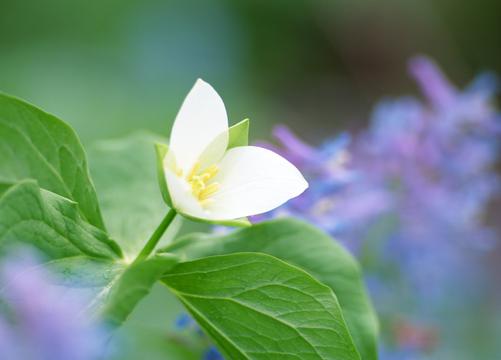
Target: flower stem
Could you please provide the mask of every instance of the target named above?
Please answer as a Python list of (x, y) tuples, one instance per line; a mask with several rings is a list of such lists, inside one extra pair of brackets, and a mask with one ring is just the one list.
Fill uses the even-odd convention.
[(164, 233), (172, 222), (175, 217), (178, 213), (172, 208), (166, 215), (163, 219), (146, 244), (134, 261), (136, 263), (146, 259), (155, 248)]

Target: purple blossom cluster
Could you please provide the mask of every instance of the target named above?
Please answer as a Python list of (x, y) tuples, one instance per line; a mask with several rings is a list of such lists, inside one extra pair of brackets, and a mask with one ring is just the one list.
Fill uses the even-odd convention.
[(40, 267), (32, 255), (24, 251), (13, 254), (8, 258), (3, 260), (0, 269), (0, 359), (7, 360), (87, 360), (98, 359), (103, 350), (104, 329), (100, 326), (89, 321), (82, 312), (83, 305), (74, 299), (70, 301), (62, 289), (57, 287), (51, 275)]
[[(273, 212), (253, 220), (257, 221), (278, 216), (292, 216), (304, 218), (338, 238), (359, 257), (368, 274), (368, 283), (381, 315), (395, 313), (400, 307), (415, 317), (437, 316), (436, 308), (443, 305), (454, 306), (454, 302), (470, 297), (479, 285), (479, 259), (496, 241), (494, 231), (485, 224), (489, 203), (498, 193), (500, 180), (494, 168), (498, 160), (501, 118), (493, 104), (496, 87), (496, 80), (488, 74), (480, 76), (464, 90), (460, 90), (451, 84), (435, 64), (426, 57), (416, 57), (409, 63), (409, 72), (420, 87), (425, 101), (412, 97), (384, 100), (376, 106), (366, 130), (349, 139), (347, 135), (338, 136), (316, 148), (305, 143), (284, 126), (278, 126), (273, 134), (277, 144), (262, 144), (278, 152), (295, 164), (307, 177), (311, 187), (306, 193)], [(411, 321), (405, 329), (413, 329)]]
[(306, 219), (341, 239), (356, 252), (360, 241), (366, 240), (375, 221), (392, 214), (396, 223), (387, 234), (387, 238), (392, 238), (392, 249), (405, 256), (406, 249), (411, 256), (427, 250), (436, 254), (441, 246), (448, 246), (447, 251), (472, 246), (481, 248), (491, 246), (494, 239), (492, 230), (485, 226), (485, 209), (499, 187), (499, 179), (494, 169), (499, 149), (500, 117), (492, 104), (495, 87), (495, 79), (486, 75), (480, 77), (464, 91), (457, 90), (444, 76), (434, 63), (427, 58), (419, 57), (410, 61), (410, 73), (417, 81), (425, 97), (426, 103), (411, 97), (382, 101), (374, 110), (368, 129), (350, 141), (348, 135), (340, 135), (317, 149), (304, 143), (283, 125), (274, 129), (274, 136), (280, 145), (263, 144), (279, 152), (300, 168), (310, 182), (310, 189), (300, 197), (275, 211), (254, 220), (285, 215), (299, 216)]

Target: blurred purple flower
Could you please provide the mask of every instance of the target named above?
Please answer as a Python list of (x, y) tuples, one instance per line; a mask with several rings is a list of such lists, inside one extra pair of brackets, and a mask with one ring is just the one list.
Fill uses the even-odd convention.
[(4, 260), (0, 268), (0, 359), (7, 360), (15, 360), (19, 359), (28, 360), (88, 360), (97, 359), (102, 352), (103, 348), (104, 331), (101, 327), (85, 318), (82, 312), (84, 305), (74, 301), (68, 301), (61, 288), (55, 287), (52, 275), (40, 268), (32, 255), (22, 252)]
[[(391, 109), (373, 119), (369, 133), (354, 149), (359, 167), (366, 170), (369, 179), (377, 178), (381, 186), (388, 188), (392, 184), (396, 184), (392, 191), (395, 206), (393, 210), (399, 216), (399, 225), (392, 238), (392, 249), (401, 266), (421, 291), (426, 291), (426, 297), (435, 292), (442, 293), (448, 289), (443, 285), (450, 281), (463, 281), (471, 270), (468, 266), (469, 249), (489, 247), (494, 240), (493, 231), (485, 226), (485, 214), (488, 203), (496, 194), (499, 188), (499, 178), (493, 168), (498, 158), (499, 140), (499, 115), (491, 103), (495, 88), (492, 81), (478, 80), (464, 91), (459, 91), (452, 86), (434, 63), (422, 56), (411, 61), (410, 68), (430, 105), (411, 103), (407, 100), (396, 100), (390, 108), (408, 107), (407, 112), (401, 110), (400, 120), (393, 119)], [(393, 136), (390, 147), (378, 148), (382, 141), (372, 134), (385, 132)], [(392, 121), (398, 121), (402, 124), (411, 122), (406, 133), (395, 131)]]
[[(360, 228), (361, 223), (367, 224), (374, 215), (378, 215), (387, 208), (389, 199), (385, 193), (365, 182), (357, 181), (363, 174), (348, 167), (350, 156), (348, 150), (351, 140), (349, 135), (344, 133), (316, 148), (310, 146), (306, 144), (284, 125), (276, 126), (273, 133), (280, 146), (262, 142), (258, 145), (270, 148), (279, 153), (297, 166), (307, 178), (310, 185), (308, 190), (298, 197), (290, 201), (285, 205), (272, 212), (253, 217), (252, 221), (257, 222), (271, 218), (289, 216), (302, 218), (318, 226), (334, 236), (349, 230), (356, 230), (351, 227), (355, 225)], [(357, 245), (354, 241), (346, 245), (354, 249)]]
[[(459, 90), (450, 83), (434, 62), (425, 57), (416, 57), (409, 63), (409, 71), (420, 87), (426, 101), (408, 97), (392, 100), (386, 99), (376, 106), (367, 129), (350, 140), (346, 134), (336, 137), (317, 148), (304, 143), (282, 125), (273, 132), (278, 145), (263, 144), (274, 148), (291, 161), (304, 173), (311, 186), (303, 195), (271, 213), (254, 219), (254, 221), (285, 215), (297, 216), (313, 223), (343, 241), (365, 264), (372, 276), (380, 277), (379, 282), (387, 282), (391, 287), (379, 285), (372, 289), (376, 304), (382, 311), (396, 312), (402, 302), (412, 300), (414, 311), (420, 315), (430, 314), (443, 304), (450, 306), (455, 302), (467, 301), (482, 283), (478, 264), (484, 250), (492, 247), (496, 238), (493, 230), (485, 225), (487, 207), (492, 198), (498, 195), (500, 180), (494, 168), (498, 160), (501, 117), (492, 103), (497, 86), (494, 76), (482, 75), (464, 90)], [(405, 349), (405, 358), (419, 358), (414, 349)], [(451, 289), (457, 291), (467, 288), (469, 293), (451, 297)], [(384, 358), (390, 358), (390, 351), (386, 348)], [(380, 256), (372, 262), (368, 257)], [(408, 310), (408, 304), (402, 307)]]
[(417, 82), (428, 101), (437, 109), (445, 108), (451, 106), (457, 96), (456, 90), (444, 75), (431, 60), (424, 56), (419, 56), (412, 59), (409, 63), (409, 72)]
[(253, 220), (286, 215), (303, 217), (336, 236), (340, 236), (351, 249), (358, 249), (353, 244), (371, 234), (365, 234), (374, 219), (390, 213), (396, 214), (398, 225), (387, 238), (397, 243), (394, 247), (400, 251), (407, 251), (409, 256), (419, 253), (421, 260), (424, 244), (430, 253), (436, 253), (444, 242), (454, 247), (468, 245), (487, 246), (493, 239), (491, 231), (485, 227), (482, 218), (488, 202), (499, 189), (499, 178), (492, 168), (497, 160), (499, 144), (499, 115), (491, 103), (495, 87), (492, 77), (483, 76), (465, 91), (459, 91), (450, 83), (433, 62), (424, 57), (417, 57), (410, 62), (410, 72), (416, 79), (429, 104), (410, 97), (394, 100), (385, 100), (375, 108), (369, 128), (350, 143), (349, 136), (344, 134), (316, 148), (306, 144), (284, 126), (278, 126), (273, 133), (279, 145), (263, 144), (274, 148), (300, 168), (310, 183), (310, 189), (301, 196), (275, 211)]

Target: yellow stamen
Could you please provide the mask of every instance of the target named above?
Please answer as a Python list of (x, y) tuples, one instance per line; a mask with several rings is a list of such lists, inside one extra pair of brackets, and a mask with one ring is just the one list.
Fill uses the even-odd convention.
[(196, 175), (200, 168), (200, 162), (197, 161), (188, 175), (187, 178), (188, 181), (191, 181), (194, 176)]
[(214, 182), (210, 183), (212, 179), (216, 176), (219, 170), (218, 165), (212, 165), (201, 171), (200, 170), (200, 162), (196, 162), (189, 174), (186, 178), (191, 187), (193, 195), (195, 196), (202, 206), (207, 206), (212, 200), (209, 198), (213, 195), (219, 190), (219, 184)]
[(218, 183), (211, 183), (204, 189), (199, 193), (198, 198), (202, 201), (207, 199), (218, 191), (220, 186), (219, 185)]
[(206, 169), (204, 173), (209, 175), (209, 179), (213, 178), (218, 173), (219, 169), (216, 165), (213, 165)]

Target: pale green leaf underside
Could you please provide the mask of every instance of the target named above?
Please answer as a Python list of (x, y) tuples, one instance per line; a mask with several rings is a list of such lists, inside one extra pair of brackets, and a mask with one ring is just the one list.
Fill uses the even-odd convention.
[(344, 322), (339, 305), (331, 289), (323, 285), (303, 271), (268, 255), (253, 253), (242, 253), (210, 257), (179, 264), (163, 277), (163, 282), (176, 294), (199, 323), (217, 343), (228, 359), (236, 360), (245, 359), (289, 359), (294, 360), (341, 359), (360, 359)]
[(79, 210), (87, 221), (94, 226), (104, 229), (103, 223), (99, 210), (96, 194), (88, 173), (87, 164), (84, 151), (75, 133), (67, 124), (35, 107), (22, 101), (0, 93), (0, 183), (13, 183), (28, 178), (36, 179), (42, 188), (46, 189), (79, 203)]
[[(100, 141), (90, 148), (89, 155), (89, 161), (92, 175), (98, 191), (100, 204), (109, 234), (119, 243), (127, 258), (132, 259), (138, 254), (147, 240), (169, 209), (162, 200), (158, 186), (155, 170), (156, 162), (154, 150), (154, 143), (160, 139), (153, 135), (142, 133), (115, 140)], [(181, 219), (176, 219), (162, 239), (163, 244), (175, 235), (181, 224)]]
[(363, 283), (361, 271), (357, 263), (349, 253), (326, 234), (307, 224), (293, 219), (281, 219), (254, 225), (250, 228), (239, 230), (226, 235), (206, 235), (194, 234), (188, 235), (171, 245), (167, 250), (178, 254), (185, 259), (194, 259), (207, 256), (233, 253), (238, 252), (260, 252), (269, 254), (301, 268), (332, 289), (338, 298), (345, 319), (362, 358), (372, 360), (377, 358), (377, 348), (378, 326), (377, 318), (368, 297)]
[(168, 254), (152, 257), (142, 262), (129, 265), (119, 261), (100, 260), (87, 257), (78, 257), (55, 260), (46, 264), (47, 268), (57, 275), (60, 285), (88, 299), (88, 306), (87, 310), (106, 319), (107, 323), (115, 327), (121, 325), (132, 311), (140, 300), (148, 294), (153, 286), (163, 274), (174, 266), (178, 261), (176, 257)]

